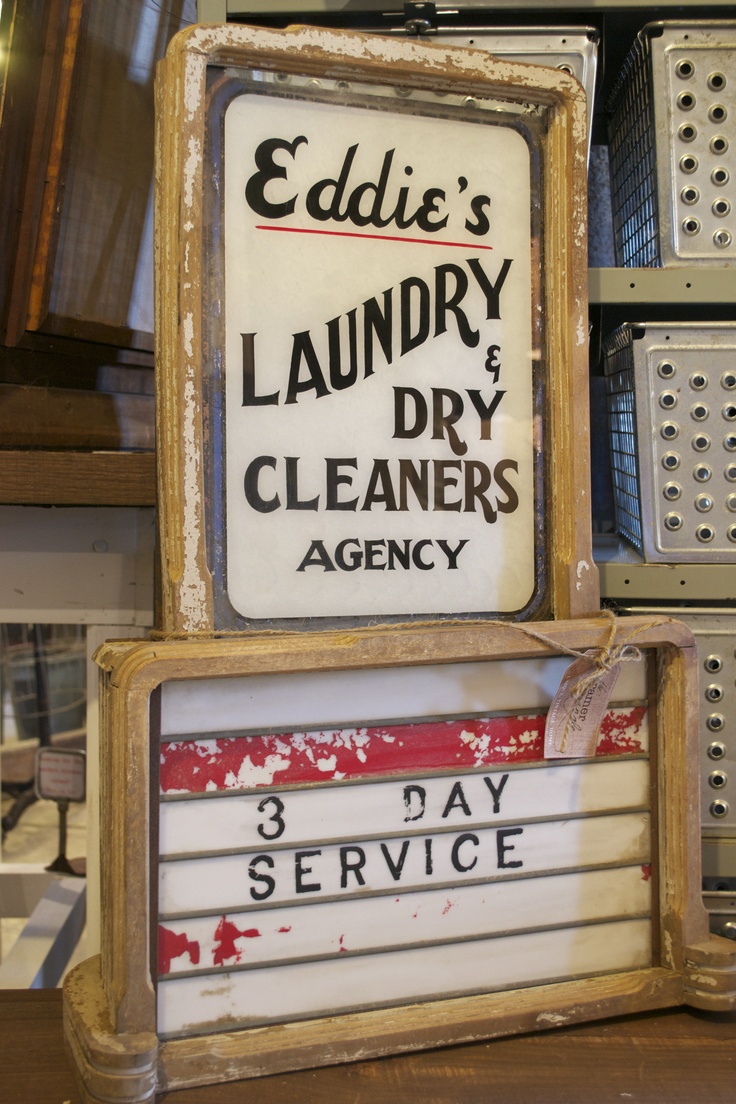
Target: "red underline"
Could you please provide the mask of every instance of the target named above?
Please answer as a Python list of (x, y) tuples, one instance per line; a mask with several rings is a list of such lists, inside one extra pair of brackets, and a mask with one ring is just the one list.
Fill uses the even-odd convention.
[(458, 248), (492, 250), (491, 246), (474, 243), (466, 243), (414, 238), (343, 231), (335, 231), (306, 228), (299, 228), (265, 225), (257, 225), (255, 229), (289, 233), (311, 234), (371, 239), (375, 240), (454, 247)]

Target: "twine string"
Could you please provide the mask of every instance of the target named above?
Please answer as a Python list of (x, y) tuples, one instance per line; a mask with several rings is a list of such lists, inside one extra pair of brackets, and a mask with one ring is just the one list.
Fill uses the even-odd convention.
[[(642, 651), (630, 642), (638, 635), (656, 626), (662, 619), (654, 619), (639, 626), (626, 635), (619, 644), (614, 643), (620, 621), (610, 609), (602, 609), (599, 616), (607, 622), (607, 632), (605, 641), (584, 650), (575, 649), (533, 628), (528, 624), (490, 619), (473, 619), (453, 618), (440, 621), (414, 621), (391, 623), (372, 623), (361, 628), (359, 632), (454, 627), (478, 627), (511, 629), (541, 643), (552, 650), (575, 659), (584, 659), (592, 665), (592, 669), (577, 680), (572, 689), (575, 698), (580, 696), (605, 673), (623, 663), (640, 660)], [(249, 632), (242, 630), (196, 630), (192, 632), (150, 630), (149, 638), (155, 640), (213, 640), (221, 638), (245, 638)], [(253, 630), (262, 636), (304, 636), (304, 631), (285, 629)], [(335, 629), (319, 629), (309, 633), (317, 638), (340, 631)], [(343, 630), (347, 635), (354, 630)]]

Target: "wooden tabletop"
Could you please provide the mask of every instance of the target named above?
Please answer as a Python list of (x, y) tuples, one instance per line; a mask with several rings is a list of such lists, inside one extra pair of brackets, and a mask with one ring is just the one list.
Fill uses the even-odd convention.
[[(412, 1100), (426, 1104), (624, 1104), (733, 1104), (736, 1099), (736, 1014), (709, 1014), (680, 1009), (604, 1021), (572, 1028), (323, 1069), (160, 1094), (156, 1099), (171, 1104), (237, 1104), (254, 1099), (260, 1104), (397, 1104)], [(83, 1104), (64, 1050), (61, 1022), (61, 992), (57, 990), (13, 991), (0, 992), (0, 1096), (4, 1104)]]

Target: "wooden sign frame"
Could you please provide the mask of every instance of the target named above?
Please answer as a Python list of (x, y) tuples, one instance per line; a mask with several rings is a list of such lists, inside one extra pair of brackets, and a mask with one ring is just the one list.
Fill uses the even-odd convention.
[[(313, 28), (278, 31), (231, 25), (193, 27), (173, 39), (157, 80), (157, 430), (161, 548), (161, 628), (168, 633), (236, 632), (267, 627), (317, 629), (418, 618), (483, 617), (516, 620), (593, 615), (599, 607), (598, 575), (591, 552), (587, 383), (586, 106), (584, 89), (564, 71), (497, 60), (486, 53)], [(514, 127), (530, 128), (533, 200), (525, 233), (531, 242), (530, 352), (531, 370), (528, 463), (530, 525), (523, 542), (527, 560), (534, 546), (533, 586), (529, 598), (501, 609), (478, 581), (494, 558), (487, 550), (467, 577), (476, 591), (469, 607), (394, 608), (379, 594), (383, 608), (361, 607), (362, 596), (375, 577), (348, 575), (327, 566), (347, 597), (345, 616), (339, 604), (314, 613), (284, 602), (272, 616), (263, 595), (269, 583), (277, 596), (284, 586), (268, 577), (270, 565), (260, 537), (249, 538), (259, 546), (265, 580), (252, 580), (250, 570), (232, 567), (223, 533), (230, 524), (223, 472), (230, 445), (223, 441), (223, 229), (218, 220), (224, 101), (216, 85), (258, 74), (262, 102), (281, 84), (325, 104), (345, 86), (399, 102), (404, 91), (425, 105), (406, 99), (409, 111), (427, 112), (427, 102), (444, 103), (448, 119), (470, 119), (475, 105), (493, 105), (499, 116), (516, 113)], [(260, 456), (258, 524), (285, 502), (291, 473), (287, 463), (285, 488), (276, 493), (273, 480), (285, 478), (274, 456)], [(458, 511), (437, 515), (464, 524), (476, 502), (462, 506), (456, 471), (424, 508)], [(355, 510), (354, 460), (333, 460), (333, 510)], [(407, 558), (409, 541), (360, 539), (364, 567), (387, 568), (385, 545), (401, 544)], [(229, 586), (237, 575), (237, 585), (259, 595), (255, 616), (231, 603)], [(395, 571), (390, 584), (421, 578), (427, 588), (424, 564), (419, 571)], [(260, 378), (248, 402), (270, 412)], [(511, 571), (517, 570), (511, 542), (495, 534)], [(372, 534), (390, 506), (378, 494)], [(307, 562), (315, 579), (317, 550), (310, 561), (302, 548), (294, 564)], [(310, 545), (305, 523), (317, 514), (301, 514), (300, 539)], [(233, 543), (239, 557), (251, 531)], [(364, 520), (365, 503), (358, 512), (337, 517)], [(284, 535), (273, 547), (293, 547)], [(451, 382), (450, 371), (432, 398)], [(237, 374), (246, 376), (245, 351)], [(243, 433), (230, 433), (230, 441), (245, 439)], [(283, 241), (289, 234), (260, 235)], [(503, 595), (499, 574), (492, 586)], [(390, 581), (385, 570), (379, 591)], [(329, 501), (329, 484), (319, 503)]]
[[(437, 628), (377, 628), (314, 634), (260, 634), (212, 642), (123, 642), (104, 645), (96, 658), (102, 670), (102, 742), (103, 938), (101, 955), (74, 969), (64, 986), (65, 1031), (86, 1101), (152, 1101), (156, 1091), (262, 1075), (559, 1026), (597, 1018), (686, 1004), (699, 1009), (726, 1011), (736, 1007), (736, 946), (710, 933), (701, 897), (697, 741), (697, 651), (691, 632), (677, 620), (630, 617), (618, 623), (614, 644), (631, 643), (644, 651), (649, 688), (649, 804), (652, 845), (649, 872), (652, 900), (647, 962), (624, 970), (587, 968), (584, 976), (542, 978), (500, 991), (452, 994), (376, 1008), (372, 1006), (305, 1019), (291, 1016), (250, 1027), (224, 1019), (217, 1029), (178, 1038), (160, 1038), (152, 954), (158, 907), (152, 896), (158, 850), (158, 796), (151, 793), (160, 753), (153, 729), (156, 693), (183, 680), (221, 680), (226, 695), (229, 681), (278, 676), (298, 680), (310, 672), (405, 680), (429, 666), (542, 660), (603, 645), (610, 627), (602, 619), (537, 624), (533, 635), (523, 626), (450, 625)], [(570, 771), (566, 766), (545, 765), (545, 769)], [(350, 970), (350, 958), (335, 958)]]

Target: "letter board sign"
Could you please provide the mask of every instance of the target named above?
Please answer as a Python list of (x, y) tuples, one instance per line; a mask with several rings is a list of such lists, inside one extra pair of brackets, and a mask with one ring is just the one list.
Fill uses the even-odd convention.
[(623, 663), (591, 756), (549, 760), (543, 752), (548, 709), (573, 654), (600, 647), (609, 630), (600, 619), (539, 623), (532, 636), (523, 625), (376, 628), (314, 634), (256, 634), (206, 642), (125, 642), (106, 645), (97, 658), (103, 670), (103, 842), (103, 954), (73, 971), (65, 985), (67, 1037), (84, 1083), (100, 1082), (90, 1100), (151, 1099), (156, 1091), (481, 1038), (682, 1003), (720, 1010), (734, 1007), (734, 946), (710, 935), (700, 892), (698, 819), (681, 814), (697, 800), (696, 650), (689, 631), (677, 622), (633, 616), (617, 626), (615, 644), (636, 644), (640, 658)]
[(586, 507), (587, 458), (584, 188), (586, 148), (585, 94), (567, 73), (493, 60), (488, 54), (304, 28), (285, 32), (230, 28), (196, 28), (174, 42), (159, 81), (159, 456), (164, 557), (163, 626), (167, 631), (238, 630), (267, 625), (323, 627), (336, 623), (459, 616), (522, 619), (593, 612), (598, 603)]

